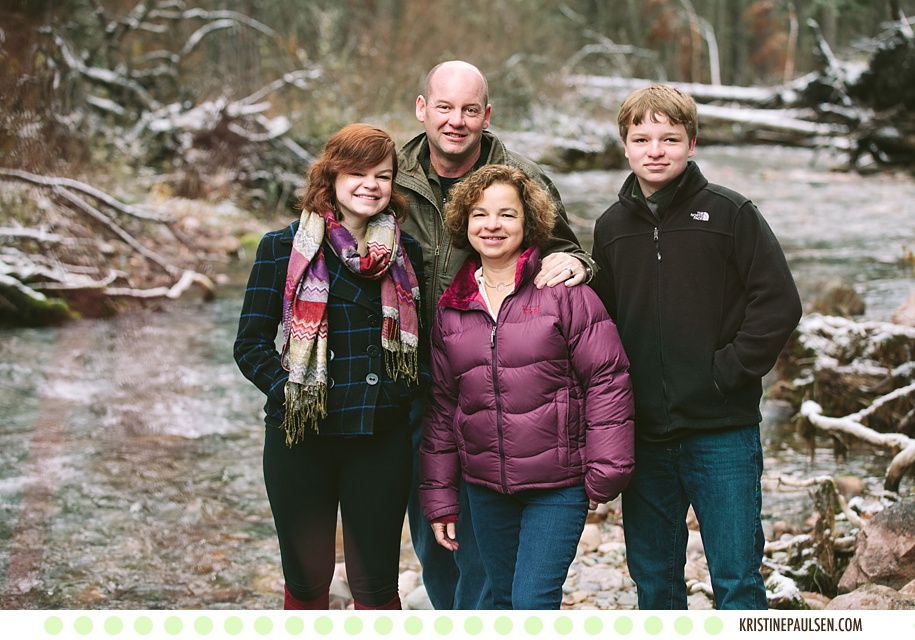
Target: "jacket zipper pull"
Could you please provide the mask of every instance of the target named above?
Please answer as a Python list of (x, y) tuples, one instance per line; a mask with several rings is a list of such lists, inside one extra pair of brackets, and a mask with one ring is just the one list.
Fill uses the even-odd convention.
[(657, 260), (661, 262), (661, 255), (659, 245), (659, 231), (657, 227), (654, 227), (653, 239), (656, 245), (657, 256)]
[(496, 326), (494, 323), (492, 328), (491, 335), (491, 349), (495, 349), (495, 342)]

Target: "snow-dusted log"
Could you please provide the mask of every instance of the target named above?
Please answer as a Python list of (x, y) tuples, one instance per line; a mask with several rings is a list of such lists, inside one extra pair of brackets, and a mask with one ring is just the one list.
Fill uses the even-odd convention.
[[(125, 204), (108, 194), (77, 180), (45, 176), (9, 169), (0, 169), (0, 179), (9, 190), (11, 183), (27, 183), (28, 187), (15, 186), (24, 196), (40, 200), (44, 209), (54, 215), (39, 217), (35, 228), (19, 224), (0, 228), (0, 317), (3, 323), (26, 324), (56, 323), (74, 317), (74, 312), (88, 316), (107, 315), (115, 306), (105, 301), (117, 298), (176, 298), (196, 284), (206, 300), (215, 296), (215, 283), (192, 266), (212, 258), (202, 251), (198, 240), (183, 232), (179, 222), (153, 208)], [(45, 219), (51, 220), (50, 229), (45, 226)]]
[[(841, 510), (846, 516), (851, 524), (860, 528), (864, 523), (863, 519), (849, 507), (848, 503), (836, 487), (835, 480), (830, 476), (819, 476), (802, 480), (799, 480), (782, 475), (775, 478), (776, 484), (794, 487), (810, 487), (820, 485), (825, 485), (830, 486), (834, 493), (834, 497)], [(767, 550), (776, 550), (775, 547), (771, 549), (767, 543)]]
[(120, 287), (106, 287), (103, 292), (109, 296), (117, 297), (150, 298), (163, 298), (177, 299), (195, 284), (201, 287), (204, 291), (204, 297), (209, 300), (215, 297), (215, 286), (209, 278), (192, 270), (186, 270), (178, 281), (170, 287), (159, 287), (146, 290)]
[(36, 301), (46, 301), (47, 297), (24, 284), (19, 280), (11, 276), (1, 273), (0, 274), (0, 292), (2, 292), (2, 288), (5, 287), (12, 289), (29, 298)]
[[(889, 165), (910, 165), (915, 162), (915, 127), (908, 88), (912, 84), (915, 59), (910, 26), (904, 21), (897, 22), (871, 41), (872, 57), (868, 60), (841, 60), (830, 48), (814, 21), (807, 24), (813, 32), (823, 63), (821, 70), (774, 87), (747, 87), (692, 83), (669, 83), (691, 94), (699, 104), (700, 138), (707, 143), (774, 143), (817, 148), (825, 147), (845, 152), (844, 168)], [(597, 76), (571, 73), (562, 77), (571, 92), (590, 101), (617, 104), (631, 91), (648, 85), (656, 80)]]
[(140, 207), (121, 202), (107, 193), (90, 185), (80, 181), (68, 178), (52, 176), (45, 176), (19, 170), (0, 167), (0, 177), (16, 179), (45, 187), (62, 187), (82, 193), (100, 201), (118, 212), (141, 219), (159, 222), (169, 222), (169, 216), (145, 207)]
[[(899, 433), (878, 433), (857, 421), (871, 409), (840, 418), (834, 418), (822, 415), (822, 409), (816, 402), (808, 401), (801, 406), (801, 415), (820, 431), (834, 437), (840, 434), (871, 445), (893, 451), (895, 455), (888, 468), (884, 481), (884, 489), (891, 491), (898, 491), (902, 477), (911, 474), (915, 471), (915, 440)], [(915, 397), (915, 382), (875, 401), (874, 405), (901, 397)]]

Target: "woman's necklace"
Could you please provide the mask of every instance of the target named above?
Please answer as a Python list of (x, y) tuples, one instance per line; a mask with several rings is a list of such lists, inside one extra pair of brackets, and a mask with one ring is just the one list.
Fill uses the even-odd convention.
[(497, 292), (502, 293), (507, 289), (515, 283), (511, 282), (502, 282), (494, 284), (488, 283), (484, 277), (483, 281), (486, 286), (491, 288), (496, 289)]
[(513, 288), (515, 284), (514, 280), (510, 280), (507, 282), (498, 282), (494, 284), (490, 284), (486, 279), (486, 276), (483, 276), (483, 284), (484, 284), (491, 289), (494, 289), (500, 293), (505, 293), (506, 289)]
[[(496, 282), (495, 284), (491, 284), (487, 279), (485, 266), (481, 271), (481, 276), (485, 286), (494, 289), (500, 294), (509, 291), (513, 290), (515, 283), (513, 277), (511, 280), (504, 282)], [(507, 269), (501, 269), (489, 274), (490, 276), (498, 274), (503, 277), (506, 275), (514, 275), (515, 267), (512, 267), (511, 270)]]

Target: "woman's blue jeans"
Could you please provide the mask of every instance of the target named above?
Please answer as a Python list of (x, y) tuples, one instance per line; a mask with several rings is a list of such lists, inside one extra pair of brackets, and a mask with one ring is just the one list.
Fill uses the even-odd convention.
[(541, 610), (560, 609), (562, 588), (582, 534), (588, 509), (588, 500), (583, 485), (557, 489), (529, 490), (509, 495), (466, 483), (468, 499), (473, 513), (473, 524), (480, 553), (491, 586), (494, 609)]
[(699, 524), (717, 609), (767, 610), (766, 592), (760, 570), (765, 541), (761, 525), (761, 477), (763, 465), (758, 424), (729, 430), (696, 433), (672, 442), (655, 443), (636, 440), (635, 470), (622, 502), (628, 565), (632, 579), (636, 582), (640, 609), (687, 609), (687, 595), (684, 573), (688, 535), (686, 520), (688, 508), (692, 503)]

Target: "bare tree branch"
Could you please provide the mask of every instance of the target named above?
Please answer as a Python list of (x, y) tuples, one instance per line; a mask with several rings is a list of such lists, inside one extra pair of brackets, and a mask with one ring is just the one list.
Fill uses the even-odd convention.
[(215, 293), (215, 287), (211, 280), (205, 276), (192, 270), (185, 270), (178, 281), (170, 287), (160, 287), (144, 290), (128, 288), (117, 288), (109, 287), (103, 290), (107, 296), (115, 296), (141, 298), (164, 298), (177, 299), (194, 284), (200, 285), (205, 290), (205, 295), (209, 300)]
[(0, 177), (13, 178), (50, 188), (62, 187), (78, 191), (96, 199), (111, 207), (117, 211), (136, 218), (157, 222), (169, 222), (169, 216), (152, 213), (147, 209), (131, 205), (121, 202), (104, 192), (83, 182), (67, 178), (43, 176), (15, 169), (0, 168)]
[(260, 32), (269, 37), (276, 37), (277, 33), (273, 29), (243, 13), (227, 10), (208, 11), (203, 9), (191, 9), (183, 11), (175, 11), (159, 9), (151, 12), (149, 17), (167, 19), (176, 21), (198, 19), (215, 21), (230, 20), (246, 26)]
[(174, 274), (180, 273), (180, 269), (169, 263), (161, 256), (145, 247), (107, 216), (66, 188), (61, 186), (54, 186), (54, 193), (59, 195), (107, 227), (131, 247), (148, 259), (159, 265), (169, 273)]
[(915, 382), (896, 390), (874, 401), (871, 406), (857, 413), (841, 418), (834, 418), (822, 415), (822, 407), (814, 401), (805, 401), (801, 407), (801, 415), (813, 426), (829, 435), (844, 434), (877, 447), (888, 448), (896, 453), (888, 468), (884, 481), (884, 488), (890, 491), (898, 491), (901, 478), (915, 470), (915, 440), (899, 433), (891, 433), (881, 434), (859, 423), (860, 418), (867, 415), (888, 402), (902, 397), (915, 396)]

